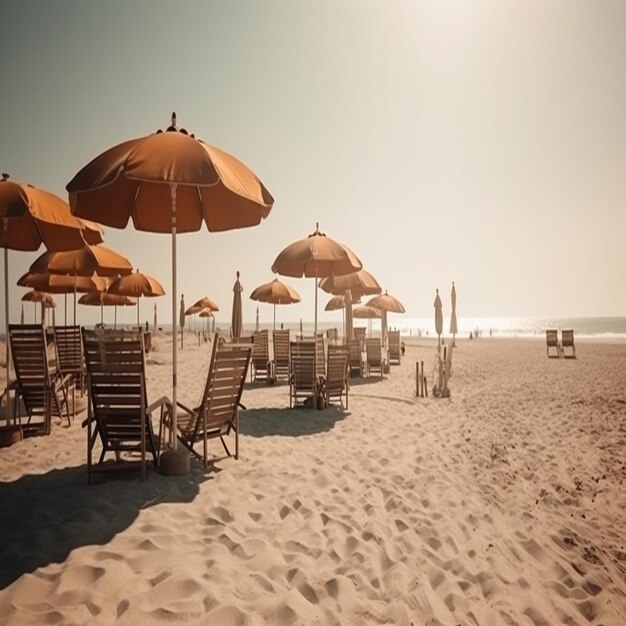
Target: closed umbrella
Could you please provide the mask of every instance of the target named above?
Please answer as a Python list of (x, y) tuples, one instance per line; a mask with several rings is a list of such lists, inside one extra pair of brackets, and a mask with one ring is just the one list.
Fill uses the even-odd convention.
[[(318, 279), (336, 275), (348, 274), (362, 269), (362, 263), (349, 248), (320, 232), (318, 223), (315, 232), (303, 239), (291, 244), (281, 251), (272, 265), (272, 271), (278, 274), (295, 277), (307, 277), (315, 279), (314, 337), (317, 342), (317, 311), (318, 291), (317, 287)], [(314, 350), (314, 371), (317, 371), (317, 350)]]
[(451, 309), (450, 328), (450, 332), (453, 337), (452, 346), (456, 348), (455, 336), (458, 331), (457, 326), (456, 303), (456, 291), (454, 281), (452, 282), (451, 299)]
[(436, 297), (434, 301), (435, 317), (435, 329), (438, 336), (438, 353), (440, 352), (441, 344), (441, 335), (443, 328), (443, 323), (442, 302), (438, 293), (438, 289), (436, 289)]
[[(253, 172), (233, 156), (200, 140), (176, 124), (176, 117), (173, 113), (171, 127), (148, 136), (124, 142), (106, 151), (86, 165), (67, 185), (72, 212), (76, 215), (119, 228), (124, 228), (131, 216), (136, 229), (146, 231), (171, 233), (172, 247), (172, 315), (173, 331), (176, 338), (176, 232), (198, 231), (204, 220), (209, 231), (220, 231), (257, 225), (270, 213), (274, 199)], [(172, 390), (172, 404), (176, 406), (177, 341), (173, 341)], [(177, 446), (177, 416), (174, 410), (169, 443), (174, 450)], [(187, 456), (180, 467), (167, 461), (162, 466), (167, 470), (187, 472)]]
[[(127, 296), (138, 298), (143, 297), (157, 297), (165, 295), (165, 290), (159, 281), (151, 276), (141, 273), (137, 270), (135, 273), (124, 276), (120, 276), (113, 280), (107, 291), (112, 294)], [(139, 315), (139, 300), (137, 300), (137, 323), (138, 329), (140, 324)]]
[[(71, 215), (69, 206), (58, 196), (30, 185), (10, 181), (8, 174), (3, 173), (0, 183), (0, 247), (4, 248), (5, 326), (5, 337), (8, 337), (9, 313), (8, 268), (8, 250), (37, 251), (42, 243), (50, 250), (69, 250), (83, 245), (85, 239), (95, 242), (102, 241), (101, 232), (92, 230), (92, 226)], [(10, 355), (10, 342), (6, 340), (6, 362), (7, 384), (9, 379)], [(9, 401), (7, 411), (10, 412), (11, 405)]]
[(239, 279), (241, 274), (237, 270), (236, 275), (236, 280), (233, 289), (233, 301), (231, 321), (231, 334), (234, 339), (241, 337), (243, 329), (242, 310), (242, 301), (241, 294), (243, 290)]
[(276, 278), (274, 280), (263, 284), (255, 288), (250, 295), (250, 299), (257, 301), (273, 304), (274, 309), (273, 322), (273, 329), (276, 330), (276, 305), (286, 305), (300, 302), (301, 299), (297, 291), (287, 284)]

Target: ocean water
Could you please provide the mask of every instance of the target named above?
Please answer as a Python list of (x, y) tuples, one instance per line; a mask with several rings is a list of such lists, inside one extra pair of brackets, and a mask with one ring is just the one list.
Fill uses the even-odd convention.
[[(483, 336), (531, 338), (535, 337), (545, 339), (545, 329), (573, 329), (577, 338), (583, 338), (626, 341), (626, 317), (587, 317), (565, 318), (541, 317), (498, 317), (486, 318), (469, 317), (458, 319), (458, 336), (469, 336), (470, 331), (475, 334), (477, 329)], [(411, 336), (435, 336), (434, 318), (412, 318), (390, 313), (388, 317), (388, 327), (399, 329), (401, 333)], [(380, 334), (380, 320), (372, 320), (354, 319), (354, 325), (370, 327), (374, 335)], [(318, 321), (318, 331), (324, 331), (330, 328), (338, 328), (341, 335), (341, 322)], [(312, 335), (314, 326), (313, 321), (303, 321), (302, 328), (305, 335)], [(284, 327), (300, 333), (300, 322), (283, 322)], [(444, 318), (443, 335), (449, 336), (449, 318)], [(254, 324), (246, 323), (244, 327), (244, 333), (249, 333), (255, 330)], [(223, 332), (228, 333), (230, 328), (218, 323), (217, 327)], [(272, 324), (260, 324), (261, 329), (272, 329)], [(185, 329), (193, 331), (193, 326), (189, 323)], [(171, 325), (163, 325), (164, 330), (171, 330)]]

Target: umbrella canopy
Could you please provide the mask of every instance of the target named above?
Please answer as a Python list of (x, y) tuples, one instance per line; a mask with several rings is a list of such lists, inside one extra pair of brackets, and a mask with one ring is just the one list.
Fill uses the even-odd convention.
[(453, 335), (453, 339), (452, 346), (455, 347), (455, 336), (458, 331), (457, 325), (456, 304), (456, 291), (454, 281), (452, 282), (451, 297), (451, 307), (450, 328), (449, 332)]
[(52, 297), (53, 296), (49, 293), (34, 290), (27, 292), (22, 296), (21, 300), (24, 301), (41, 303), (47, 307), (52, 307), (56, 306)]
[(345, 300), (344, 295), (336, 295), (329, 299), (329, 300), (325, 306), (325, 311), (330, 311), (337, 310), (345, 308)]
[(276, 305), (286, 305), (300, 302), (301, 299), (298, 293), (292, 287), (276, 278), (273, 280), (263, 284), (254, 289), (249, 298), (256, 301), (274, 304), (274, 331), (276, 327)]
[[(176, 125), (176, 117), (173, 113), (171, 126), (148, 136), (124, 142), (102, 153), (85, 166), (67, 185), (72, 211), (75, 215), (123, 229), (131, 218), (136, 229), (154, 232), (172, 232), (172, 319), (174, 336), (176, 336), (176, 233), (199, 230), (204, 220), (209, 231), (220, 231), (257, 225), (268, 215), (273, 205), (272, 196), (253, 172), (233, 156), (200, 140)], [(177, 341), (173, 341), (172, 388), (172, 404), (176, 406)], [(170, 433), (170, 446), (177, 448), (177, 417), (174, 411)]]
[[(95, 306), (101, 306), (101, 323), (103, 323), (103, 315), (102, 308), (105, 306), (135, 306), (137, 303), (137, 299), (131, 297), (113, 294), (111, 294), (105, 291), (106, 292), (94, 292), (86, 293), (79, 298), (78, 303), (82, 305)], [(114, 326), (116, 327), (116, 312)]]
[(363, 295), (373, 295), (382, 293), (382, 289), (377, 281), (368, 271), (361, 269), (361, 270), (340, 276), (334, 275), (325, 278), (320, 281), (319, 286), (328, 293), (335, 295), (343, 295), (348, 288), (351, 292), (353, 301), (358, 301)]
[[(148, 275), (140, 273), (138, 269), (135, 273), (124, 276), (120, 276), (113, 281), (107, 290), (111, 294), (121, 295), (139, 298), (142, 297), (157, 297), (165, 295), (165, 290), (158, 280)], [(137, 302), (137, 325), (139, 328), (139, 299)]]
[[(319, 224), (316, 224), (316, 230), (310, 235), (287, 246), (277, 257), (272, 266), (272, 271), (278, 274), (295, 277), (315, 277), (315, 294), (314, 335), (317, 339), (317, 306), (318, 294), (317, 285), (318, 279), (336, 275), (348, 274), (362, 269), (362, 263), (350, 249), (342, 244), (337, 242), (319, 231)], [(314, 353), (314, 371), (317, 371), (317, 349)]]
[[(68, 205), (56, 195), (29, 185), (10, 181), (8, 174), (3, 173), (0, 183), (0, 247), (4, 248), (5, 318), (5, 336), (8, 337), (9, 314), (8, 267), (8, 250), (35, 251), (44, 243), (47, 248), (53, 250), (67, 250), (84, 245), (85, 237), (96, 243), (102, 241), (101, 232), (92, 230), (93, 225), (85, 223), (71, 214)], [(10, 342), (6, 340), (6, 356), (7, 380), (9, 380), (10, 354)], [(10, 405), (7, 410), (10, 418)]]
[(438, 336), (438, 351), (440, 351), (441, 341), (441, 335), (443, 328), (443, 323), (442, 302), (439, 295), (438, 289), (436, 289), (436, 296), (434, 301), (435, 317), (435, 329)]
[(115, 277), (119, 275), (127, 275), (132, 273), (132, 263), (123, 255), (103, 245), (83, 245), (82, 247), (74, 250), (59, 252), (46, 252), (39, 256), (30, 266), (30, 272), (48, 272), (52, 274), (60, 274), (81, 276), (90, 276), (95, 273), (101, 276)]
[(194, 303), (190, 308), (198, 308), (198, 311), (204, 308), (207, 308), (214, 312), (216, 312), (220, 310), (218, 305), (211, 299), (205, 296)]
[(381, 327), (383, 338), (383, 342), (386, 341), (387, 333), (387, 312), (401, 313), (401, 314), (405, 313), (405, 309), (401, 302), (389, 294), (386, 289), (385, 293), (371, 298), (366, 304), (381, 311)]
[(236, 280), (233, 289), (233, 301), (231, 321), (231, 331), (233, 339), (241, 337), (243, 331), (242, 308), (242, 300), (241, 295), (243, 288), (240, 282), (240, 274), (238, 270), (236, 273)]
[(354, 318), (367, 319), (376, 319), (381, 317), (381, 311), (371, 306), (363, 305), (352, 308), (352, 313)]
[(204, 310), (211, 310), (207, 308), (205, 309), (196, 305), (192, 305), (192, 306), (186, 309), (184, 313), (185, 316), (188, 316), (197, 314)]
[(210, 317), (214, 317), (214, 316), (213, 312), (209, 309), (203, 309), (199, 311), (199, 317), (207, 318)]

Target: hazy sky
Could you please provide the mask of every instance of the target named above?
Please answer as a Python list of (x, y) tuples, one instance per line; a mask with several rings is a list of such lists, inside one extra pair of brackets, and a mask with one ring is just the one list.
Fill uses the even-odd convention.
[[(447, 313), (452, 279), (457, 283), (459, 316), (565, 316), (626, 315), (626, 3), (622, 0), (429, 1), (359, 0), (296, 1), (280, 0), (168, 1), (160, 0), (3, 0), (0, 18), (0, 170), (67, 198), (64, 185), (93, 157), (116, 143), (166, 127), (174, 110), (181, 126), (240, 158), (254, 170), (276, 199), (271, 215), (258, 227), (217, 234), (203, 231), (179, 236), (178, 281), (187, 304), (207, 294), (221, 306), (217, 322), (228, 323), (236, 269), (244, 287), (244, 321), (253, 322), (257, 304), (247, 297), (256, 286), (273, 278), (270, 265), (283, 247), (313, 231), (317, 220), (323, 232), (350, 246), (380, 283), (404, 303), (409, 317), (431, 317), (435, 288), (440, 288)], [(136, 267), (159, 278), (170, 291), (170, 236), (136, 232), (130, 224), (126, 230), (106, 229), (106, 244), (127, 255)], [(285, 279), (302, 295), (302, 304), (278, 309), (279, 321), (313, 318), (313, 280)], [(38, 254), (9, 252), (11, 286)], [(11, 287), (11, 318), (17, 322), (22, 288)], [(168, 296), (158, 299), (160, 321), (169, 322), (171, 307)], [(80, 307), (82, 322), (99, 321), (99, 312)], [(151, 319), (153, 300), (142, 301), (142, 319)], [(272, 307), (260, 304), (261, 321), (271, 322)], [(341, 319), (322, 312), (327, 295), (321, 295), (320, 320)], [(136, 313), (126, 309), (117, 318), (130, 324)]]

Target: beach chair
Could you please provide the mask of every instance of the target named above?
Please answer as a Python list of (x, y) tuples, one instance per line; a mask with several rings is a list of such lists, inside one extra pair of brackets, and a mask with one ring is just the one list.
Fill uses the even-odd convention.
[(326, 336), (329, 344), (334, 343), (335, 345), (338, 341), (339, 336), (338, 333), (338, 329), (336, 328), (331, 328), (326, 330)]
[(363, 376), (364, 367), (361, 344), (359, 340), (355, 338), (350, 340), (348, 344), (349, 358), (349, 372), (351, 377), (354, 373), (359, 377)]
[(353, 330), (354, 337), (359, 340), (361, 347), (362, 352), (365, 348), (366, 332), (367, 329), (364, 327), (354, 327)]
[(269, 339), (267, 330), (255, 332), (253, 336), (251, 361), (252, 359), (251, 380), (254, 381), (261, 379), (268, 383), (272, 378), (272, 365), (269, 356)]
[(290, 337), (290, 331), (288, 330), (273, 330), (273, 337), (274, 363), (274, 373), (277, 379), (288, 380), (289, 378), (289, 359), (290, 351), (289, 347)]
[[(574, 342), (574, 330), (562, 330), (562, 334), (561, 351), (564, 358), (576, 358), (576, 350)], [(566, 354), (566, 351), (569, 351), (569, 354)]]
[(371, 376), (373, 371), (379, 371), (381, 379), (383, 378), (383, 371), (384, 367), (382, 357), (382, 352), (381, 343), (379, 338), (368, 338), (366, 341), (366, 367), (368, 376)]
[(290, 392), (290, 408), (296, 407), (301, 404), (304, 405), (309, 403), (314, 406), (313, 398), (316, 398), (319, 390), (320, 380), (316, 375), (314, 366), (315, 342), (311, 339), (310, 341), (302, 340), (294, 342), (290, 342), (290, 374), (289, 378)]
[[(16, 391), (14, 416), (22, 429), (24, 436), (50, 435), (52, 417), (63, 418), (64, 412), (69, 426), (73, 416), (74, 398), (74, 383), (71, 375), (58, 375), (50, 362), (45, 330), (43, 324), (27, 324), (21, 325), (9, 324), (9, 338), (12, 358), (16, 376)], [(20, 396), (28, 417), (26, 423), (22, 423)], [(70, 415), (69, 400), (72, 394), (72, 411)]]
[(400, 365), (401, 355), (401, 351), (400, 330), (394, 331), (388, 331), (388, 355), (389, 365), (393, 362)]
[[(82, 335), (86, 369), (86, 385), (88, 392), (88, 416), (83, 425), (88, 427), (88, 481), (92, 484), (94, 472), (129, 468), (139, 464), (142, 481), (146, 474), (146, 454), (151, 453), (156, 468), (158, 464), (159, 445), (153, 430), (151, 415), (160, 409), (159, 422), (171, 409), (171, 402), (164, 396), (149, 405), (147, 399), (145, 373), (145, 355), (142, 331), (121, 331), (89, 330), (82, 328)], [(102, 449), (98, 462), (94, 464), (92, 455), (99, 439)], [(105, 462), (105, 455), (111, 452), (115, 454), (115, 462)], [(132, 459), (139, 454), (139, 462)]]
[[(550, 358), (559, 358), (561, 355), (561, 346), (558, 340), (558, 331), (554, 329), (549, 329), (551, 330), (546, 330), (546, 342), (547, 356)], [(553, 349), (555, 353), (551, 355), (551, 349)]]
[(57, 367), (61, 375), (72, 375), (75, 384), (83, 395), (85, 384), (85, 371), (80, 326), (75, 326), (54, 326), (53, 331), (57, 362)]
[[(331, 400), (336, 399), (347, 411), (348, 407), (349, 384), (348, 367), (348, 347), (346, 344), (328, 345), (326, 372), (324, 388), (326, 402), (326, 406), (330, 405)], [(343, 401), (345, 396), (345, 408)]]
[[(205, 470), (208, 466), (208, 440), (219, 438), (227, 455), (239, 459), (239, 411), (244, 385), (251, 359), (252, 345), (214, 342), (207, 377), (201, 399), (197, 406), (190, 408), (177, 401), (177, 405), (182, 411), (177, 411), (177, 435), (179, 440), (195, 457), (203, 462)], [(234, 455), (229, 451), (225, 438), (234, 432)], [(169, 427), (170, 414), (166, 414), (163, 423)], [(203, 445), (201, 454), (194, 448), (201, 441)]]

